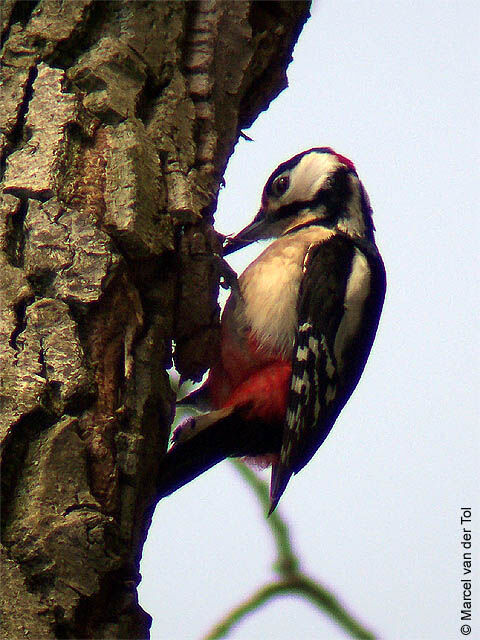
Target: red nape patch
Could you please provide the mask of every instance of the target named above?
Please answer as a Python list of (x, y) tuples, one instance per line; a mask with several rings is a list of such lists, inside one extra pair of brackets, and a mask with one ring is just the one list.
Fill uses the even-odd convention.
[(249, 412), (248, 417), (252, 419), (256, 417), (266, 422), (283, 421), (286, 412), (291, 373), (291, 364), (283, 361), (278, 361), (266, 366), (254, 373), (238, 386), (233, 391), (225, 403), (224, 407), (249, 403), (253, 405)]
[(337, 153), (330, 147), (325, 147), (324, 150), (329, 153), (336, 156), (340, 162), (341, 162), (348, 167), (347, 168), (351, 170), (356, 171), (354, 163), (346, 157), (342, 155)]
[(346, 165), (348, 169), (352, 170), (356, 172), (356, 169), (354, 163), (346, 157), (340, 154), (333, 152), (335, 156), (339, 159), (339, 161)]

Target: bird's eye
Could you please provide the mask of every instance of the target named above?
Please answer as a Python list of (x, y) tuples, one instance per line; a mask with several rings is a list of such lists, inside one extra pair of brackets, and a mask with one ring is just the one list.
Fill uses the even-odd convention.
[(274, 180), (272, 184), (271, 190), (273, 195), (279, 197), (285, 193), (288, 189), (290, 184), (290, 180), (288, 176), (281, 176)]

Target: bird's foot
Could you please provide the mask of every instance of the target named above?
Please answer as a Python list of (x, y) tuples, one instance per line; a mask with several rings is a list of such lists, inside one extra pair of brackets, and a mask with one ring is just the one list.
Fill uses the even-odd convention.
[(229, 289), (234, 292), (240, 295), (240, 287), (239, 289), (237, 274), (227, 262), (224, 258), (218, 255), (217, 258), (217, 267), (219, 271), (220, 281), (220, 286), (225, 289)]

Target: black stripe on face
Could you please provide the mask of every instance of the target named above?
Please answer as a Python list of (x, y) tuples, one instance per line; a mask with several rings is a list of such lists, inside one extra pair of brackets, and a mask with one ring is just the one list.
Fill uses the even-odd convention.
[(281, 207), (272, 215), (276, 219), (281, 219), (296, 215), (300, 211), (307, 208), (313, 210), (323, 205), (326, 209), (324, 218), (328, 220), (332, 220), (336, 221), (345, 210), (345, 206), (351, 197), (352, 193), (352, 185), (349, 176), (353, 171), (343, 167), (339, 167), (328, 179), (328, 184), (317, 192), (316, 196), (312, 200), (294, 202)]

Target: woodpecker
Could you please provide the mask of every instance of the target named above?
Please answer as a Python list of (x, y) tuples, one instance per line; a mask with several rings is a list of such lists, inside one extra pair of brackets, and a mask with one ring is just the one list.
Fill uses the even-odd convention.
[(225, 244), (224, 256), (260, 239), (274, 240), (244, 271), (226, 303), (221, 322), (221, 353), (211, 368), (206, 384), (189, 397), (189, 402), (206, 402), (209, 412), (183, 422), (174, 434), (174, 444), (160, 465), (159, 482), (160, 495), (167, 495), (226, 457), (244, 456), (272, 466), (270, 496), (272, 513), (292, 476), (304, 467), (324, 441), (360, 379), (374, 340), (383, 304), (386, 285), (385, 269), (374, 239), (374, 227), (369, 199), (352, 162), (328, 147), (308, 149), (279, 165), (266, 182), (259, 212), (251, 223)]

